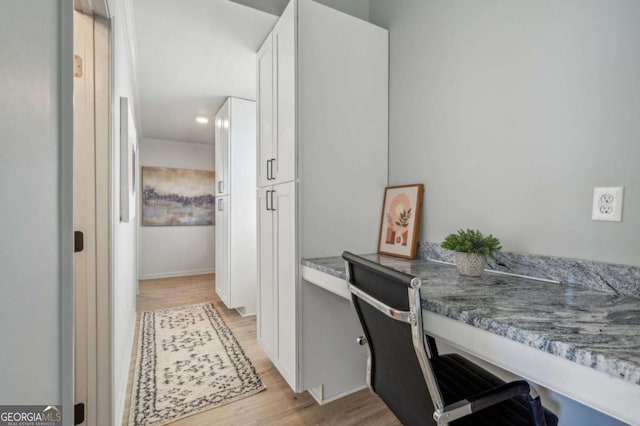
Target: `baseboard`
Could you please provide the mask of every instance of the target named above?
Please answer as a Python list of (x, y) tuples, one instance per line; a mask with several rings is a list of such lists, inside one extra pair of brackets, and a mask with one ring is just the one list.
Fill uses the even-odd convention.
[(238, 313), (243, 317), (247, 317), (254, 316), (256, 315), (256, 311), (255, 308), (251, 311), (247, 311), (247, 308), (245, 307), (238, 307), (240, 308), (235, 308)]
[(129, 362), (124, 363), (123, 369), (120, 373), (121, 385), (116, 391), (114, 399), (115, 406), (114, 411), (115, 416), (114, 421), (116, 425), (123, 421), (124, 415), (124, 411), (126, 404), (126, 396), (129, 379), (129, 372), (130, 364), (134, 349), (134, 344), (136, 329), (136, 322), (137, 314), (134, 314), (128, 338), (128, 342), (125, 359)]
[(349, 395), (367, 388), (366, 384), (340, 393), (335, 395), (328, 398), (324, 398), (323, 385), (322, 385), (308, 389), (307, 390), (309, 393), (319, 405), (323, 405), (334, 401)]
[(187, 276), (208, 274), (215, 273), (215, 269), (211, 269), (200, 269), (184, 271), (168, 272), (156, 273), (152, 273), (144, 274), (139, 277), (140, 280), (154, 279), (167, 278)]

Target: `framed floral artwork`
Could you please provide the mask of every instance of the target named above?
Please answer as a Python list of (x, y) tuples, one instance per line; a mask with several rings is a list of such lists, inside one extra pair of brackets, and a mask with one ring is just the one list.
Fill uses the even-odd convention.
[(378, 248), (378, 253), (411, 259), (416, 257), (418, 233), (420, 225), (424, 185), (420, 184), (393, 186), (385, 189)]

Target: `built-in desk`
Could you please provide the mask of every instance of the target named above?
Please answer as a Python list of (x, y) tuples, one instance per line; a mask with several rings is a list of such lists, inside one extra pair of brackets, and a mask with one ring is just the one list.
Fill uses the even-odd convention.
[[(421, 278), (424, 328), (429, 334), (479, 358), (630, 424), (640, 424), (640, 299), (588, 289), (499, 274), (486, 273), (480, 278), (461, 277), (455, 267), (425, 260), (406, 260), (380, 255), (364, 255), (369, 259), (392, 268)], [(345, 264), (341, 257), (302, 260), (302, 275), (305, 280), (345, 298), (350, 298), (346, 283)]]

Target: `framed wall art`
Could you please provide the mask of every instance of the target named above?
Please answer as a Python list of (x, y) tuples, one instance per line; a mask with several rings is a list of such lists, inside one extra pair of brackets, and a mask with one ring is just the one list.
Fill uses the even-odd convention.
[(153, 167), (142, 167), (142, 226), (183, 226), (214, 225), (215, 215), (215, 178), (214, 171)]
[(420, 184), (394, 186), (385, 188), (378, 248), (378, 253), (411, 259), (416, 257), (418, 233), (420, 225), (424, 185)]

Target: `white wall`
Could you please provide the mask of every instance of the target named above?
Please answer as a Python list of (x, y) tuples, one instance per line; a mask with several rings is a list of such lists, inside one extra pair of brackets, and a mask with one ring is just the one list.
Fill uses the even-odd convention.
[[(421, 240), (437, 242), (460, 227), (474, 227), (501, 237), (505, 250), (640, 265), (640, 119), (640, 48), (640, 2), (633, 0), (589, 0), (581, 1), (535, 0), (449, 1), (371, 0), (371, 21), (390, 30), (390, 184), (421, 182), (426, 185)], [(592, 187), (625, 185), (623, 223), (591, 222)]]
[[(460, 227), (474, 227), (501, 237), (506, 250), (640, 265), (640, 119), (640, 52), (637, 41), (640, 37), (640, 2), (633, 0), (606, 1), (510, 0), (475, 1), (471, 0), (446, 1), (370, 0), (370, 21), (390, 30), (390, 184), (421, 182), (426, 185), (421, 240), (437, 242)], [(590, 221), (593, 186), (625, 185), (624, 223), (607, 223)], [(563, 425), (611, 425), (620, 423), (549, 391)]]
[(119, 222), (120, 202), (119, 194), (120, 182), (119, 163), (120, 153), (119, 136), (120, 132), (119, 111), (120, 97), (127, 97), (134, 114), (134, 119), (137, 120), (136, 114), (135, 79), (133, 71), (134, 63), (134, 48), (129, 44), (133, 42), (132, 28), (129, 22), (131, 12), (128, 8), (129, 1), (114, 0), (108, 2), (113, 19), (112, 25), (113, 37), (113, 77), (112, 133), (113, 137), (112, 160), (112, 215), (114, 219), (112, 233), (113, 241), (112, 254), (113, 258), (112, 295), (112, 351), (114, 407), (116, 424), (122, 419), (134, 335), (136, 314), (137, 272), (137, 233), (136, 218), (128, 223)]
[(60, 105), (60, 12), (71, 14), (70, 4), (53, 1), (40, 2), (36, 8), (31, 2), (11, 1), (0, 4), (0, 107), (0, 195), (2, 199), (0, 213), (0, 333), (0, 404), (58, 404), (62, 403), (61, 382), (61, 233), (61, 197), (59, 184), (62, 171), (59, 162), (64, 154), (62, 149)]
[[(215, 226), (141, 226), (141, 252), (140, 279), (210, 273), (214, 271), (215, 265), (214, 259), (215, 241)], [(209, 145), (179, 142), (154, 139), (144, 139), (141, 144), (140, 155), (140, 163), (142, 167), (147, 166), (191, 169), (200, 170), (214, 170), (214, 145)]]

